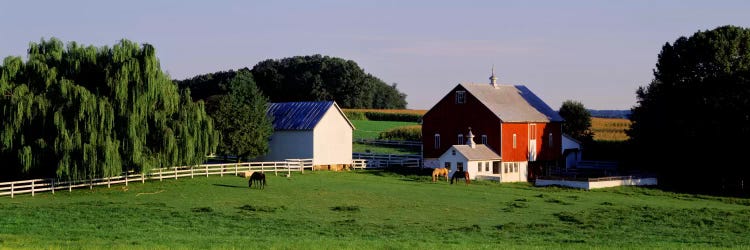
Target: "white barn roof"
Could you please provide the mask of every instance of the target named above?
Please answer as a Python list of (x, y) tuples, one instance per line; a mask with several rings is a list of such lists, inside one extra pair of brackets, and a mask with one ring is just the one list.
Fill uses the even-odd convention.
[(563, 118), (543, 101), (527, 88), (522, 85), (498, 85), (496, 88), (489, 84), (471, 84), (463, 83), (459, 84), (475, 97), (492, 112), (503, 122), (562, 122)]

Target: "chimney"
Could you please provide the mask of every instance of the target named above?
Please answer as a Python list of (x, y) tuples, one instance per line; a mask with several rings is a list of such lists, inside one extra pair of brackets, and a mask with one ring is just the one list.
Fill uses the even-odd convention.
[(469, 127), (469, 132), (467, 136), (467, 145), (468, 145), (472, 148), (476, 148), (476, 144), (473, 139), (474, 139), (474, 136), (472, 132), (471, 131), (471, 127)]
[(494, 87), (494, 88), (498, 88), (497, 79), (497, 78), (494, 73), (494, 64), (492, 67), (492, 74), (490, 78), (489, 77), (490, 81), (490, 85)]

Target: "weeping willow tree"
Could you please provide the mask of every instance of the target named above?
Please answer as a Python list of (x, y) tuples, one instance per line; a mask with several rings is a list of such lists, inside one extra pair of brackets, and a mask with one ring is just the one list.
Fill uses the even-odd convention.
[(124, 39), (112, 47), (83, 46), (71, 41), (65, 46), (60, 40), (53, 38), (30, 44), (26, 63), (19, 57), (6, 57), (0, 67), (0, 109), (2, 113), (0, 128), (0, 156), (4, 161), (0, 166), (3, 177), (55, 177), (72, 180), (120, 175), (123, 171), (148, 172), (151, 168), (198, 164), (216, 148), (218, 135), (201, 102), (193, 102), (188, 91), (179, 91), (177, 87), (161, 69), (153, 47), (147, 44), (140, 45)]

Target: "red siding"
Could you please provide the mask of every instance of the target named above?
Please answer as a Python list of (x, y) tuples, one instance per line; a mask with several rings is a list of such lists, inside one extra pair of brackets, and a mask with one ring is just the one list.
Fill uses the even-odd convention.
[[(437, 158), (452, 145), (457, 144), (457, 137), (459, 133), (466, 135), (470, 126), (475, 137), (474, 141), (478, 144), (482, 142), (482, 135), (488, 135), (488, 146), (501, 155), (503, 161), (527, 161), (529, 149), (529, 123), (522, 122), (502, 123), (499, 118), (467, 91), (464, 104), (456, 104), (456, 91), (466, 91), (459, 85), (445, 96), (424, 115), (422, 124), (423, 146), (423, 158)], [(537, 161), (551, 161), (558, 160), (561, 155), (561, 125), (558, 121), (551, 123), (531, 123), (536, 124), (537, 152)], [(441, 139), (439, 148), (434, 148), (434, 137), (436, 133), (440, 134)], [(553, 141), (552, 147), (549, 146), (549, 133), (552, 133)], [(513, 133), (516, 133), (516, 147), (513, 148)]]
[[(451, 146), (457, 143), (457, 135), (460, 133), (466, 136), (470, 126), (475, 137), (474, 141), (479, 144), (482, 142), (482, 135), (487, 135), (488, 139), (488, 146), (499, 153), (500, 135), (500, 120), (475, 98), (466, 92), (466, 102), (458, 105), (455, 101), (455, 94), (457, 90), (465, 91), (460, 85), (452, 90), (434, 106), (423, 117), (422, 127), (424, 158), (437, 158)], [(440, 147), (435, 150), (434, 143), (434, 134), (439, 133), (441, 137)]]
[[(502, 136), (504, 137), (502, 145), (502, 161), (509, 161), (513, 162), (518, 161), (526, 161), (528, 152), (528, 123), (502, 123)], [(514, 133), (516, 136), (516, 148), (513, 147), (513, 137)]]

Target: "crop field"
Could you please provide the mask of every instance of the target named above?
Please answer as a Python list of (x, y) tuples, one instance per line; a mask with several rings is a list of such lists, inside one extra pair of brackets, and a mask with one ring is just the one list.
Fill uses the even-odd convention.
[(248, 189), (246, 179), (232, 176), (156, 181), (118, 186), (21, 196), (0, 198), (0, 249), (287, 249), (576, 249), (581, 248), (642, 249), (750, 248), (750, 200), (670, 193), (650, 188), (624, 187), (587, 191), (552, 187), (538, 188), (525, 183), (507, 184), (485, 181), (451, 185), (442, 180), (434, 184), (426, 172), (399, 173), (370, 170), (347, 172), (308, 172), (285, 177), (270, 175), (265, 190)]
[(591, 129), (594, 134), (594, 140), (601, 141), (623, 141), (628, 140), (629, 137), (625, 134), (625, 130), (630, 128), (631, 121), (627, 119), (611, 118), (602, 118), (592, 117), (591, 121), (592, 123)]

